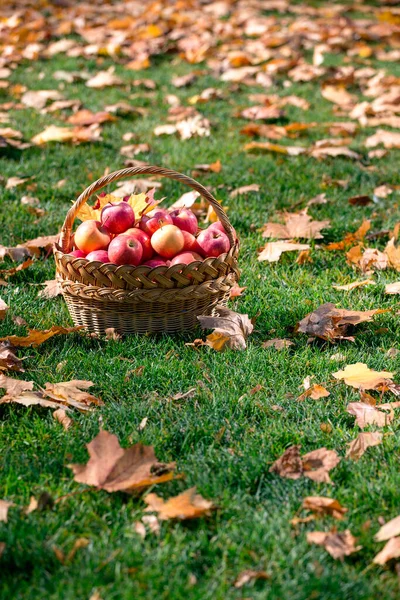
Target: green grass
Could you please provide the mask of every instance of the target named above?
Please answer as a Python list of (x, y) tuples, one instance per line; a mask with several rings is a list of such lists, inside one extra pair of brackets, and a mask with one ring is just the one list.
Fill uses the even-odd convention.
[[(103, 142), (78, 146), (56, 144), (3, 154), (0, 159), (2, 177), (35, 175), (36, 194), (47, 214), (37, 222), (19, 202), (25, 188), (2, 189), (0, 208), (1, 244), (11, 244), (58, 231), (71, 201), (107, 168), (114, 171), (124, 164), (119, 154), (123, 133), (133, 131), (141, 142), (150, 142), (151, 152), (138, 158), (190, 174), (195, 164), (221, 160), (224, 169), (218, 174), (203, 174), (200, 181), (216, 190), (240, 236), (243, 295), (230, 306), (258, 319), (246, 351), (218, 354), (208, 348), (193, 349), (184, 345), (200, 335), (199, 331), (177, 336), (137, 337), (109, 342), (77, 334), (53, 339), (38, 348), (18, 352), (26, 357), (24, 379), (40, 384), (73, 379), (91, 379), (106, 404), (89, 415), (73, 415), (75, 426), (66, 433), (46, 409), (0, 406), (0, 497), (15, 502), (7, 523), (0, 523), (0, 539), (8, 545), (1, 561), (1, 598), (87, 599), (97, 590), (103, 600), (153, 599), (234, 600), (238, 598), (308, 600), (398, 598), (398, 577), (392, 570), (371, 566), (371, 560), (382, 546), (372, 541), (381, 517), (387, 520), (399, 514), (399, 419), (386, 428), (383, 445), (369, 450), (358, 463), (344, 458), (346, 446), (359, 432), (344, 407), (358, 395), (342, 384), (333, 385), (332, 372), (359, 360), (376, 369), (399, 371), (400, 359), (385, 356), (388, 349), (399, 346), (398, 300), (384, 295), (384, 284), (398, 279), (394, 271), (377, 272), (377, 285), (347, 293), (334, 290), (331, 283), (348, 283), (358, 278), (341, 253), (327, 253), (313, 245), (312, 264), (297, 266), (292, 255), (282, 257), (278, 265), (257, 262), (257, 249), (264, 243), (257, 229), (279, 210), (326, 191), (329, 203), (311, 208), (312, 217), (333, 220), (325, 240), (337, 240), (358, 227), (363, 218), (373, 218), (373, 231), (391, 227), (397, 222), (398, 193), (365, 208), (348, 205), (349, 196), (371, 193), (378, 184), (397, 184), (399, 152), (393, 149), (383, 161), (369, 161), (362, 141), (374, 130), (362, 129), (350, 146), (364, 156), (360, 162), (246, 154), (240, 128), (246, 122), (233, 116), (238, 107), (249, 106), (248, 94), (261, 90), (243, 87), (232, 95), (229, 87), (204, 74), (189, 89), (177, 90), (170, 83), (171, 76), (192, 70), (187, 64), (158, 59), (152, 69), (133, 75), (117, 65), (116, 71), (126, 82), (126, 87), (91, 91), (82, 83), (68, 84), (63, 91), (65, 98), (80, 98), (87, 109), (96, 110), (122, 99), (150, 110), (145, 118), (121, 118), (103, 128)], [(73, 482), (67, 463), (87, 460), (85, 445), (97, 434), (100, 425), (118, 436), (123, 447), (138, 441), (154, 445), (159, 460), (176, 462), (185, 479), (156, 487), (155, 491), (166, 498), (192, 486), (219, 506), (211, 518), (190, 523), (162, 522), (160, 536), (149, 534), (143, 541), (134, 530), (134, 522), (144, 514), (144, 501), (119, 494), (89, 491)], [(37, 297), (38, 284), (54, 277), (54, 262), (37, 260), (31, 268), (14, 276), (0, 295), (10, 306), (9, 316), (0, 325), (1, 337), (26, 330), (13, 324), (12, 316), (22, 316), (32, 329), (73, 324), (61, 297), (48, 302)], [(294, 336), (293, 328), (299, 319), (326, 301), (351, 309), (391, 308), (373, 322), (359, 326), (354, 344), (307, 343), (306, 336)], [(151, 134), (155, 126), (167, 122), (166, 93), (176, 93), (183, 101), (211, 84), (225, 90), (226, 99), (212, 101), (198, 107), (212, 122), (212, 137), (179, 142), (174, 136), (157, 138)], [(343, 460), (332, 473), (334, 487), (306, 480), (290, 481), (269, 473), (270, 464), (290, 445), (299, 443), (304, 453), (324, 446), (338, 451)], [(36, 90), (56, 87), (52, 74), (57, 69), (98, 71), (96, 63), (61, 57), (22, 65), (13, 72), (12, 81)], [(343, 562), (336, 562), (321, 548), (306, 544), (306, 531), (329, 529), (333, 525), (351, 530), (364, 548)], [(350, 509), (342, 523), (328, 518), (293, 529), (289, 523), (306, 495), (329, 495)], [(317, 83), (294, 84), (289, 91), (311, 101), (309, 112), (287, 107), (288, 121), (336, 121), (331, 104), (320, 97)], [(29, 138), (51, 123), (64, 124), (55, 117), (28, 109), (11, 111), (11, 124)], [(332, 392), (326, 400), (297, 402), (303, 378), (310, 374)], [(49, 510), (25, 515), (20, 508), (45, 490), (55, 498), (81, 490)], [(272, 578), (236, 590), (232, 583), (243, 569), (265, 569)], [(54, 545), (68, 553), (78, 536), (91, 539), (69, 564), (61, 565), (53, 551)], [(290, 337), (296, 344), (283, 352), (262, 348), (261, 342), (274, 337)], [(229, 190), (252, 183), (260, 183), (260, 192), (231, 200)], [(152, 78), (158, 84), (154, 93), (130, 86), (130, 80), (142, 76)], [(186, 190), (168, 179), (160, 192), (172, 201)], [(317, 129), (289, 143), (307, 145), (328, 135)], [(168, 400), (172, 395), (196, 387), (196, 397), (177, 404)], [(323, 185), (323, 176), (349, 180), (347, 189)], [(144, 365), (143, 376), (124, 379), (128, 370)], [(285, 95), (281, 80), (270, 92)], [(259, 383), (264, 388), (254, 396), (248, 392)], [(342, 362), (330, 358), (339, 351), (346, 356)], [(331, 434), (321, 431), (321, 423), (331, 424)], [(392, 62), (386, 68), (395, 75), (400, 70)], [(149, 420), (143, 432), (137, 428), (145, 416)], [(55, 183), (66, 178), (67, 184), (58, 190)], [(5, 91), (0, 91), (0, 99), (10, 100)]]

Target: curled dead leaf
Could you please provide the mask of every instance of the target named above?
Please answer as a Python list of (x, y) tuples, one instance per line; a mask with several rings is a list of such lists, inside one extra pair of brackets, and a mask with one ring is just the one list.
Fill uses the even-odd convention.
[(253, 324), (247, 315), (240, 314), (230, 310), (222, 306), (217, 306), (216, 309), (217, 316), (199, 316), (198, 319), (203, 329), (214, 329), (214, 332), (207, 337), (206, 344), (218, 351), (222, 351), (226, 349), (242, 350), (246, 349), (246, 340), (253, 330)]
[(325, 497), (319, 496), (309, 496), (303, 499), (302, 508), (314, 512), (317, 516), (329, 515), (339, 520), (343, 519), (344, 516), (348, 509), (343, 507), (338, 501), (332, 498)]
[(307, 542), (309, 543), (323, 546), (330, 555), (335, 559), (342, 559), (346, 556), (348, 556), (360, 550), (362, 546), (356, 546), (356, 539), (348, 529), (343, 532), (337, 532), (334, 528), (334, 530), (327, 532), (316, 531), (307, 533)]
[(382, 434), (379, 432), (363, 432), (358, 435), (350, 444), (346, 454), (346, 458), (357, 460), (364, 454), (367, 448), (379, 445), (382, 443)]
[(52, 328), (43, 331), (35, 330), (29, 330), (29, 334), (26, 336), (19, 336), (13, 335), (0, 338), (0, 342), (6, 341), (16, 347), (36, 347), (43, 343), (55, 335), (67, 335), (83, 329), (83, 326), (69, 327), (53, 326)]
[(215, 509), (213, 502), (205, 499), (199, 494), (195, 493), (197, 488), (193, 487), (174, 497), (172, 497), (165, 501), (154, 493), (148, 494), (144, 499), (147, 505), (146, 512), (157, 512), (158, 518), (161, 520), (175, 519), (182, 520), (192, 519), (210, 515), (212, 510)]

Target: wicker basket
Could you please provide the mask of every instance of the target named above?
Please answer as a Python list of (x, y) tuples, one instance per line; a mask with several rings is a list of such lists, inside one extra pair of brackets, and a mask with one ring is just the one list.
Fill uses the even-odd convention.
[[(175, 171), (153, 166), (122, 169), (103, 177), (92, 184), (81, 194), (67, 214), (62, 229), (59, 243), (55, 249), (57, 278), (75, 325), (82, 325), (91, 332), (103, 335), (107, 328), (114, 328), (118, 334), (167, 332), (171, 333), (191, 329), (198, 323), (197, 316), (211, 314), (216, 304), (225, 304), (229, 297), (230, 290), (237, 280), (239, 273), (237, 264), (238, 244), (233, 235), (233, 229), (224, 211), (209, 191), (193, 179)], [(143, 174), (155, 174), (182, 182), (199, 192), (213, 207), (231, 242), (231, 249), (225, 254), (186, 265), (164, 266), (153, 268), (142, 266), (137, 267), (129, 265), (118, 266), (74, 257), (68, 254), (72, 248), (72, 228), (76, 215), (80, 208), (93, 194), (109, 184), (124, 178)]]

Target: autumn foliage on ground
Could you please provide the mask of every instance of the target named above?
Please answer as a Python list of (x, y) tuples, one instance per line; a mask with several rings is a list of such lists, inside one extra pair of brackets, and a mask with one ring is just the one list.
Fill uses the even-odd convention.
[[(80, 3), (10, 2), (0, 14), (0, 556), (2, 598), (103, 598), (321, 599), (398, 597), (400, 561), (399, 470), (400, 377), (399, 358), (400, 231), (398, 166), (400, 143), (400, 7), (392, 0), (363, 3), (290, 2), (286, 0)], [(240, 282), (232, 289), (229, 307), (219, 307), (213, 316), (200, 316), (197, 330), (177, 336), (122, 337), (111, 327), (102, 338), (73, 325), (57, 282), (52, 251), (70, 204), (93, 180), (122, 167), (149, 165), (171, 168), (197, 178), (219, 199), (240, 239)], [(139, 213), (151, 202), (190, 207), (204, 228), (217, 218), (197, 193), (157, 176), (121, 181), (105, 191), (118, 198), (129, 197)], [(95, 198), (79, 212), (77, 222), (98, 217), (106, 198)]]

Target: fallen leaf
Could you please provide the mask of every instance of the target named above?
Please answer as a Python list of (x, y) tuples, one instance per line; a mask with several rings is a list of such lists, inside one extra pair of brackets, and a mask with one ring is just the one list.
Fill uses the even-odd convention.
[(394, 413), (389, 403), (376, 406), (363, 402), (353, 402), (348, 404), (346, 411), (350, 414), (355, 416), (357, 425), (362, 429), (369, 425), (375, 425), (379, 427), (384, 427), (391, 423), (394, 417)]
[(264, 571), (256, 570), (248, 569), (250, 570), (245, 570), (240, 573), (237, 577), (234, 582), (234, 587), (239, 589), (248, 583), (252, 581), (260, 580), (267, 580), (271, 577)]
[(172, 480), (173, 478), (174, 463), (164, 464), (157, 462), (152, 446), (145, 446), (139, 443), (125, 449), (121, 448), (117, 436), (102, 430), (87, 446), (90, 458), (86, 465), (78, 464), (69, 465), (73, 472), (75, 481), (110, 492), (123, 491), (129, 493), (139, 492), (150, 486)]
[(6, 548), (6, 544), (4, 542), (0, 542), (0, 559), (3, 554)]
[(390, 187), (386, 185), (382, 185), (377, 187), (374, 189), (374, 195), (379, 198), (385, 198), (393, 193), (393, 189)]
[(0, 373), (0, 389), (5, 389), (7, 393), (6, 396), (3, 396), (2, 401), (6, 398), (16, 396), (25, 391), (33, 389), (33, 381), (27, 381), (19, 380), (5, 376), (4, 374)]
[(45, 106), (49, 100), (62, 100), (63, 98), (60, 92), (53, 90), (39, 90), (35, 91), (28, 91), (23, 94), (21, 98), (21, 101), (25, 106), (39, 110), (45, 107)]
[(307, 477), (315, 481), (328, 483), (332, 483), (329, 473), (341, 460), (336, 451), (323, 448), (310, 452), (301, 457), (299, 451), (301, 446), (290, 446), (281, 457), (274, 462), (268, 471), (276, 473), (283, 477), (291, 479), (298, 479), (303, 476)]
[(67, 122), (77, 126), (87, 126), (95, 124), (100, 124), (106, 122), (115, 121), (117, 118), (106, 111), (102, 111), (95, 113), (87, 109), (83, 109), (78, 111), (72, 115), (67, 119)]
[(253, 330), (253, 325), (247, 315), (240, 314), (222, 306), (217, 306), (215, 309), (217, 316), (199, 316), (198, 319), (203, 329), (214, 329), (214, 332), (206, 337), (206, 344), (218, 351), (223, 351), (227, 349), (242, 350), (246, 349), (246, 340)]
[(336, 158), (337, 157), (344, 157), (353, 159), (357, 160), (361, 159), (361, 155), (357, 153), (349, 148), (344, 146), (328, 146), (326, 147), (314, 147), (309, 150), (309, 155), (317, 159), (322, 159), (330, 157)]
[(348, 92), (342, 85), (331, 85), (329, 84), (322, 87), (321, 91), (321, 95), (327, 100), (345, 109), (351, 109), (353, 106), (357, 98), (353, 95)]
[(165, 501), (154, 493), (148, 494), (144, 499), (147, 505), (146, 512), (157, 512), (158, 518), (161, 520), (175, 519), (182, 520), (192, 519), (210, 515), (215, 507), (212, 502), (205, 499), (199, 494), (195, 493), (197, 488), (193, 487), (176, 496), (172, 497)]
[(30, 514), (37, 510), (40, 512), (46, 509), (51, 509), (54, 505), (54, 501), (52, 497), (46, 492), (42, 492), (37, 499), (33, 496), (31, 496), (29, 505), (24, 509), (25, 514)]
[(0, 321), (5, 319), (7, 312), (9, 309), (8, 305), (0, 298)]
[(43, 285), (46, 287), (38, 293), (38, 297), (47, 299), (51, 299), (56, 297), (62, 294), (62, 289), (60, 283), (56, 280), (46, 280)]
[(13, 335), (0, 338), (0, 342), (6, 341), (16, 347), (36, 347), (55, 335), (66, 335), (83, 329), (83, 326), (69, 327), (53, 326), (52, 328), (44, 331), (36, 330), (29, 330), (28, 336), (19, 336)]
[(331, 243), (326, 246), (326, 250), (332, 251), (333, 250), (343, 250), (350, 246), (356, 242), (361, 242), (365, 237), (371, 226), (371, 222), (368, 220), (364, 220), (363, 222), (356, 232), (352, 233), (348, 233), (343, 240), (339, 242), (335, 242)]
[(0, 500), (0, 522), (5, 522), (6, 524), (8, 517), (8, 511), (10, 507), (15, 506), (14, 502), (9, 502), (4, 500)]
[(339, 520), (343, 519), (344, 515), (349, 510), (345, 508), (336, 500), (331, 498), (319, 496), (309, 496), (303, 499), (302, 508), (303, 509), (309, 510), (315, 513), (319, 516), (323, 516), (328, 515), (333, 517)]
[(371, 197), (367, 195), (358, 195), (349, 198), (348, 201), (349, 204), (355, 206), (366, 206), (372, 203), (373, 201)]
[(382, 129), (377, 129), (376, 133), (366, 139), (365, 144), (366, 148), (373, 148), (379, 145), (379, 144), (383, 144), (384, 148), (388, 149), (395, 148), (400, 148), (400, 133), (387, 131)]
[(249, 193), (250, 192), (257, 192), (261, 189), (259, 184), (251, 184), (249, 185), (243, 186), (236, 189), (230, 192), (230, 196), (231, 198), (235, 198), (240, 195), (245, 195)]
[(239, 287), (238, 285), (234, 285), (230, 290), (230, 299), (242, 296), (243, 292), (247, 289), (247, 286), (243, 287)]
[(195, 165), (195, 169), (206, 172), (212, 172), (217, 173), (221, 172), (222, 168), (222, 165), (220, 160), (219, 159), (213, 163), (207, 164), (197, 164)]
[(395, 270), (400, 271), (400, 247), (396, 247), (394, 242), (396, 238), (392, 237), (387, 244), (385, 248), (384, 253), (387, 257), (390, 267), (394, 268)]
[(314, 311), (306, 315), (296, 326), (296, 331), (326, 340), (347, 339), (345, 335), (349, 326), (354, 326), (360, 323), (371, 321), (374, 315), (386, 312), (384, 309), (378, 309), (367, 311), (352, 311), (344, 309), (337, 309), (333, 303), (326, 303)]
[(395, 537), (397, 538), (392, 538), (388, 541), (384, 547), (374, 558), (372, 562), (382, 566), (386, 564), (387, 562), (400, 556), (400, 537)]
[(400, 294), (400, 282), (394, 282), (396, 283), (387, 284), (385, 287), (385, 293), (388, 294)]
[(277, 350), (283, 350), (295, 344), (291, 341), (292, 340), (275, 338), (273, 339), (272, 339), (262, 343), (262, 347), (265, 348), (273, 347)]
[(98, 125), (95, 125), (87, 127), (76, 127), (72, 128), (66, 127), (61, 127), (54, 125), (50, 125), (40, 133), (34, 136), (31, 140), (32, 143), (36, 145), (43, 145), (52, 142), (57, 142), (62, 143), (66, 142), (81, 143), (99, 141), (101, 131)]
[(181, 76), (176, 76), (172, 78), (171, 82), (175, 87), (179, 88), (188, 86), (193, 83), (197, 79), (197, 75), (195, 72), (191, 72)]
[(94, 385), (93, 382), (84, 380), (72, 380), (65, 382), (59, 382), (54, 384), (46, 383), (43, 392), (46, 396), (58, 402), (81, 409), (85, 409), (92, 404), (99, 406), (103, 404), (102, 400), (91, 394), (85, 391)]
[(317, 384), (314, 384), (310, 387), (296, 399), (299, 401), (302, 401), (306, 399), (306, 398), (310, 398), (314, 400), (317, 400), (324, 397), (328, 397), (331, 393), (325, 388), (321, 385)]
[(27, 259), (27, 260), (20, 264), (16, 267), (12, 267), (7, 269), (4, 269), (0, 270), (0, 275), (1, 275), (7, 278), (14, 275), (19, 272), (28, 268), (33, 264), (33, 260), (31, 259)]
[(53, 418), (61, 424), (65, 430), (68, 430), (73, 424), (73, 420), (66, 414), (65, 410), (61, 409), (54, 410), (53, 414)]
[(265, 152), (269, 152), (287, 155), (292, 156), (297, 156), (306, 153), (307, 149), (302, 147), (294, 146), (286, 146), (275, 144), (268, 142), (251, 142), (244, 145), (244, 150), (250, 152), (256, 151)]
[(8, 189), (12, 189), (19, 186), (24, 185), (28, 182), (31, 177), (18, 177), (14, 176), (16, 177), (9, 177), (7, 180), (5, 187), (6, 191)]
[(375, 285), (376, 283), (374, 280), (370, 279), (365, 279), (367, 280), (358, 281), (343, 285), (333, 284), (332, 287), (338, 290), (349, 291), (350, 291), (354, 289), (368, 285)]
[(348, 529), (343, 532), (338, 532), (334, 530), (327, 532), (316, 531), (307, 533), (307, 542), (309, 543), (323, 546), (334, 559), (342, 559), (346, 556), (348, 556), (360, 550), (362, 546), (356, 546), (356, 539)]
[(283, 217), (285, 221), (285, 225), (271, 222), (264, 225), (264, 229), (262, 237), (267, 238), (290, 239), (294, 238), (313, 239), (320, 239), (324, 236), (320, 233), (322, 229), (328, 228), (330, 224), (330, 220), (320, 221), (313, 221), (311, 216), (304, 212), (298, 213), (285, 213)]
[(350, 444), (346, 454), (346, 458), (357, 460), (364, 454), (368, 447), (371, 447), (379, 445), (382, 443), (382, 434), (378, 432), (364, 432), (359, 434), (357, 438), (353, 440)]
[(85, 85), (90, 88), (101, 89), (107, 87), (111, 87), (116, 86), (123, 85), (122, 79), (118, 77), (113, 73), (109, 70), (107, 71), (100, 71), (95, 75), (86, 81)]
[(25, 370), (22, 367), (22, 360), (17, 357), (14, 352), (15, 348), (8, 344), (2, 343), (0, 346), (0, 371), (8, 371), (6, 370), (22, 372)]
[(347, 365), (344, 369), (332, 374), (337, 380), (343, 380), (346, 384), (358, 389), (368, 390), (369, 389), (376, 389), (384, 384), (393, 383), (393, 373), (386, 371), (382, 371), (378, 372), (370, 369), (365, 363), (354, 363), (356, 364)]
[(280, 258), (283, 252), (298, 251), (309, 250), (310, 246), (307, 244), (303, 244), (291, 242), (283, 241), (278, 241), (274, 242), (268, 242), (264, 248), (263, 248), (258, 256), (258, 261), (277, 262)]
[(380, 542), (385, 541), (400, 535), (400, 515), (383, 524), (377, 533), (374, 537), (375, 541)]

